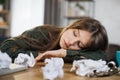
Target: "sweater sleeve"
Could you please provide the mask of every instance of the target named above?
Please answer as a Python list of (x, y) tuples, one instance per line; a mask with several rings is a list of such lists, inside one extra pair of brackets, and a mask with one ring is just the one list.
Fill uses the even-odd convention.
[[(17, 57), (19, 53), (27, 54), (30, 55), (30, 53), (34, 53), (33, 54), (35, 58), (38, 54), (38, 51), (32, 50), (27, 50), (22, 48), (18, 48), (17, 50), (17, 46), (15, 45), (17, 45), (15, 41), (13, 40), (8, 40), (4, 41), (0, 47), (0, 49), (3, 53), (7, 53), (12, 59), (12, 63), (16, 57)], [(15, 49), (16, 49), (16, 50), (15, 51)]]
[(94, 51), (86, 50), (67, 50), (67, 54), (65, 58), (63, 59), (67, 62), (72, 62), (73, 60), (77, 60), (85, 58), (88, 59), (98, 60), (101, 59), (107, 61), (107, 56), (105, 52), (101, 50)]
[[(10, 38), (1, 43), (0, 48), (1, 51), (8, 54), (12, 59), (13, 62), (14, 60), (18, 55), (20, 53), (27, 54), (30, 55), (28, 54), (33, 53), (34, 57), (38, 56), (38, 53), (39, 51), (33, 48), (31, 48), (31, 45), (30, 47), (27, 43), (26, 45), (27, 40), (25, 39), (19, 38), (19, 37), (15, 39), (14, 38)], [(45, 41), (43, 36), (41, 32), (39, 30), (43, 29), (42, 30), (43, 32), (47, 37), (48, 33), (43, 27), (41, 27), (38, 29), (34, 28), (30, 30), (28, 30), (24, 32), (20, 35), (25, 36), (26, 36), (32, 39), (40, 40), (41, 44), (42, 42), (44, 46)], [(35, 44), (39, 46), (38, 47), (40, 46), (37, 44)], [(31, 41), (30, 44), (32, 44)]]

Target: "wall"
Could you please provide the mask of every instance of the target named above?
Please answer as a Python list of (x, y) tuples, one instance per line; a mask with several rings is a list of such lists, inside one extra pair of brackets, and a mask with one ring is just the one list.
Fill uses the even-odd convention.
[[(12, 0), (12, 10), (11, 15), (12, 13), (11, 27), (11, 31), (12, 31), (11, 35), (14, 36), (21, 34), (21, 33), (27, 29), (31, 28), (35, 26), (43, 24), (44, 18), (43, 19), (44, 15), (44, 0)], [(101, 23), (106, 27), (108, 34), (110, 44), (111, 43), (120, 44), (120, 35), (119, 37), (120, 31), (119, 33), (120, 29), (120, 16), (119, 18), (120, 10), (120, 0), (95, 0), (95, 18), (101, 21)]]
[(95, 18), (101, 21), (102, 24), (106, 27), (108, 34), (109, 38), (109, 42), (112, 43), (119, 44), (120, 46), (120, 35), (119, 37), (120, 31), (120, 16), (119, 18), (120, 12), (120, 0), (95, 0)]
[(44, 0), (11, 0), (11, 36), (16, 36), (20, 34), (24, 31), (28, 29), (32, 28), (36, 26), (41, 25), (45, 22), (43, 22), (44, 20)]

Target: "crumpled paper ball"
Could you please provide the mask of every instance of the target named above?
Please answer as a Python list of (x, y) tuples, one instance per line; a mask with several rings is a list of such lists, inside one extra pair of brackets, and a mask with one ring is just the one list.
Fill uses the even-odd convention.
[(77, 75), (82, 76), (89, 76), (87, 77), (100, 76), (107, 75), (110, 69), (107, 64), (106, 61), (100, 60), (85, 59), (84, 59), (80, 60), (75, 60), (73, 63), (72, 67), (70, 71), (75, 71)]
[(12, 62), (12, 60), (7, 53), (2, 53), (0, 50), (0, 69), (5, 68), (9, 68), (9, 67)]
[(32, 53), (30, 53), (30, 57), (28, 54), (19, 53), (17, 58), (15, 58), (14, 63), (17, 64), (24, 65), (29, 67), (33, 67), (35, 64), (35, 62), (34, 57)]
[(57, 78), (62, 78), (64, 74), (63, 68), (64, 64), (64, 62), (62, 58), (51, 58), (49, 59), (45, 59), (45, 63), (46, 63), (45, 67), (42, 67), (42, 68), (44, 79), (53, 80), (55, 80)]

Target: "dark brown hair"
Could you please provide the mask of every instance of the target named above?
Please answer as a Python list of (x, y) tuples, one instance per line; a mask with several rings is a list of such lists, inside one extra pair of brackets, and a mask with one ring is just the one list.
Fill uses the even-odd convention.
[[(15, 41), (20, 43), (16, 43), (20, 46), (17, 46), (17, 48), (21, 47), (20, 45), (23, 44), (22, 49), (24, 46), (26, 49), (28, 45), (30, 47), (28, 47), (31, 51), (31, 49), (42, 51), (51, 50), (60, 48), (59, 45), (59, 41), (61, 37), (61, 36), (66, 30), (71, 29), (79, 29), (87, 31), (91, 33), (92, 37), (91, 41), (89, 41), (91, 42), (87, 44), (90, 45), (86, 47), (87, 49), (94, 50), (106, 50), (106, 49), (108, 45), (108, 38), (107, 33), (104, 26), (97, 20), (92, 18), (86, 17), (82, 17), (78, 20), (77, 20), (71, 24), (66, 27), (63, 28), (52, 25), (47, 25), (39, 26), (35, 28), (33, 29), (35, 30), (31, 30), (26, 31), (21, 35), (17, 37), (13, 38), (14, 39), (18, 40), (20, 41)], [(40, 39), (36, 38), (40, 35), (36, 35), (32, 34), (32, 36), (27, 34), (29, 34), (30, 31), (38, 31), (38, 33), (42, 35), (42, 36)], [(43, 42), (41, 40), (41, 38), (46, 38), (43, 40), (45, 40), (44, 43), (45, 41), (44, 45)], [(45, 33), (47, 30), (48, 34), (44, 35), (44, 31)], [(35, 32), (31, 32), (33, 33)], [(20, 42), (21, 41), (21, 44)]]
[[(27, 30), (24, 32), (19, 36), (11, 38), (10, 39), (14, 40), (16, 43), (17, 44), (15, 48), (14, 46), (14, 51), (20, 48), (25, 49), (23, 48), (30, 50), (44, 51), (49, 50), (51, 49), (51, 45), (55, 42), (57, 37), (58, 37), (60, 33), (63, 28), (58, 27), (53, 25), (41, 25), (43, 26), (38, 26), (32, 29), (28, 30)], [(53, 50), (53, 47), (52, 48)]]
[(106, 50), (108, 46), (108, 38), (107, 33), (105, 28), (98, 20), (88, 17), (82, 17), (78, 20), (77, 20), (71, 24), (69, 25), (61, 31), (60, 35), (58, 39), (54, 44), (58, 44), (60, 38), (63, 33), (68, 29), (79, 29), (87, 31), (91, 33), (92, 35), (92, 39), (90, 43), (88, 43), (89, 46), (85, 48), (87, 48), (91, 50), (100, 50), (98, 49), (102, 50)]

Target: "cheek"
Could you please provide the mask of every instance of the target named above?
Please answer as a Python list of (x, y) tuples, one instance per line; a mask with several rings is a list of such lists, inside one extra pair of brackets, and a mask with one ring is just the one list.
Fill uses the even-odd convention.
[(62, 35), (59, 42), (60, 47), (63, 48), (64, 47), (64, 43), (63, 45), (65, 39), (64, 35)]
[(68, 36), (65, 32), (61, 37), (61, 41), (63, 41), (67, 39), (68, 37)]
[(82, 49), (77, 46), (76, 45), (68, 47), (72, 50), (80, 50)]
[(90, 44), (91, 42), (91, 37), (89, 36), (85, 38), (84, 37), (84, 41), (83, 39), (84, 44)]
[(60, 48), (62, 45), (62, 39), (61, 37), (59, 42)]
[(90, 43), (91, 41), (91, 34), (87, 32), (83, 32), (80, 36), (81, 42), (85, 45)]

